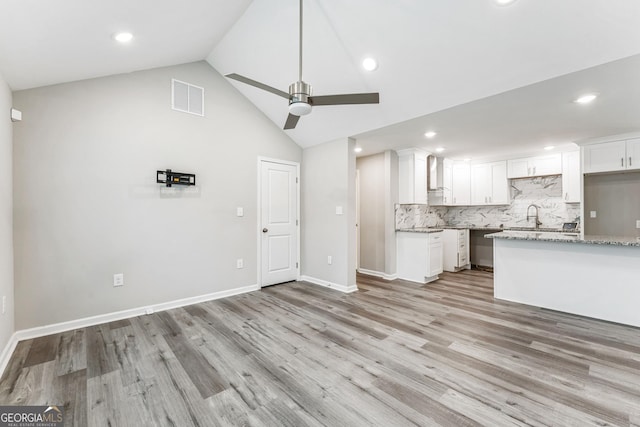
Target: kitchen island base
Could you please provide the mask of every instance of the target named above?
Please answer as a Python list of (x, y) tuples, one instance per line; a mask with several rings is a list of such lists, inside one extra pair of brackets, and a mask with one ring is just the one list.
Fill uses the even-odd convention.
[(494, 294), (495, 298), (640, 327), (640, 248), (636, 246), (624, 246), (524, 240), (513, 240), (494, 238)]

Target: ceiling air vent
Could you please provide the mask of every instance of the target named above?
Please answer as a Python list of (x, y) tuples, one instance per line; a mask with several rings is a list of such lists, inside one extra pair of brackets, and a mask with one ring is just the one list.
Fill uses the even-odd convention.
[(174, 110), (201, 116), (204, 116), (204, 88), (174, 79), (172, 79), (172, 109)]

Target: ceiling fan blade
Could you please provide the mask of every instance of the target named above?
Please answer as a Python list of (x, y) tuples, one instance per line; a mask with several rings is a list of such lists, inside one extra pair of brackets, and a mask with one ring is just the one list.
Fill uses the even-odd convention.
[(290, 95), (286, 92), (280, 90), (259, 82), (243, 76), (235, 73), (227, 74), (225, 77), (236, 80), (243, 83), (253, 86), (272, 93), (282, 97), (286, 99), (290, 99)]
[(313, 106), (332, 105), (361, 104), (379, 104), (379, 93), (360, 93), (358, 94), (344, 94), (336, 95), (314, 96), (310, 97), (310, 102)]
[(286, 130), (290, 129), (294, 129), (296, 126), (300, 117), (292, 114), (289, 114), (285, 123), (284, 128)]

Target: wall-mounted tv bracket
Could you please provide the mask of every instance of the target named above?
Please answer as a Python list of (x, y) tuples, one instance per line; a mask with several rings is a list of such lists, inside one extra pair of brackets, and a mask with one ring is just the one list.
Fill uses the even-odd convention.
[(166, 184), (166, 187), (172, 187), (172, 185), (183, 185), (192, 186), (196, 184), (196, 178), (195, 174), (183, 173), (179, 172), (175, 172), (170, 169), (163, 171), (158, 170), (156, 183)]

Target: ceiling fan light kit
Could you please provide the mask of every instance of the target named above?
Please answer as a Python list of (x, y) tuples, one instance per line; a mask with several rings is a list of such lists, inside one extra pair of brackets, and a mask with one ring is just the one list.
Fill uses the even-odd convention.
[(301, 116), (309, 114), (312, 108), (310, 101), (312, 90), (312, 86), (302, 81), (295, 82), (289, 86), (289, 93), (290, 97), (289, 104), (289, 113), (297, 116)]
[(299, 24), (299, 68), (298, 81), (290, 85), (288, 94), (285, 92), (270, 86), (235, 73), (227, 74), (226, 77), (258, 88), (288, 99), (289, 101), (289, 114), (284, 126), (285, 130), (295, 128), (300, 116), (307, 115), (312, 112), (312, 106), (333, 105), (364, 104), (379, 104), (379, 93), (361, 93), (330, 95), (312, 97), (312, 86), (302, 80), (302, 49), (303, 45), (302, 41), (303, 29), (303, 0), (299, 0), (299, 6), (300, 19)]

